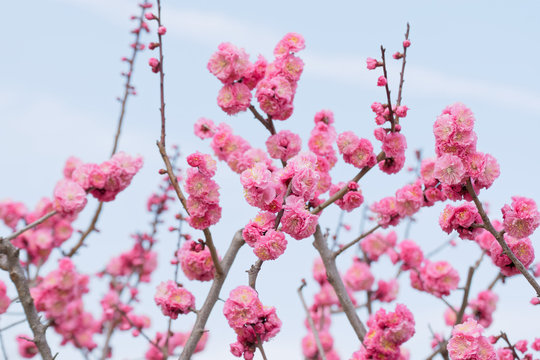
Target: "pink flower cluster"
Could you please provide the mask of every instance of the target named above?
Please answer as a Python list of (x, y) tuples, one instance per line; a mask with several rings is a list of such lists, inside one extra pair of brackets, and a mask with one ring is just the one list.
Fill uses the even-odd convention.
[(348, 288), (354, 291), (358, 291), (371, 290), (372, 286), (374, 282), (374, 277), (371, 272), (369, 265), (358, 258), (355, 258), (350, 268), (346, 272), (343, 277), (344, 282)]
[(360, 139), (351, 131), (347, 131), (340, 134), (337, 138), (337, 144), (339, 151), (339, 153), (343, 155), (343, 158), (346, 163), (351, 164), (357, 168), (372, 167), (377, 163), (376, 156), (373, 152), (373, 147), (370, 141), (366, 139)]
[(331, 178), (329, 172), (335, 165), (337, 162), (336, 152), (333, 146), (333, 144), (337, 136), (336, 132), (332, 124), (334, 123), (334, 114), (329, 110), (320, 110), (314, 117), (315, 126), (311, 133), (308, 143), (309, 150), (317, 156), (317, 169), (319, 176), (317, 188), (318, 195), (324, 193), (330, 188), (331, 182)]
[[(67, 160), (64, 170), (65, 181), (60, 185), (58, 196), (55, 189), (55, 195), (58, 199), (61, 209), (70, 211), (74, 207), (80, 207), (80, 190), (74, 190), (75, 186), (68, 181), (70, 180), (78, 184), (84, 192), (90, 193), (100, 201), (106, 202), (114, 200), (116, 196), (130, 184), (135, 174), (139, 171), (143, 164), (142, 157), (132, 157), (122, 152), (115, 154), (108, 160), (100, 164), (88, 163), (84, 163), (80, 160), (72, 157)], [(68, 193), (63, 198), (59, 196), (64, 192)], [(63, 204), (69, 205), (64, 209)], [(70, 202), (65, 202), (71, 198)]]
[(369, 260), (373, 261), (377, 261), (381, 255), (385, 254), (395, 246), (397, 241), (397, 234), (393, 231), (392, 231), (385, 235), (380, 232), (376, 232), (371, 234), (367, 236), (360, 242), (360, 246), (367, 256)]
[(196, 152), (187, 157), (187, 162), (192, 167), (187, 170), (186, 185), (186, 191), (189, 195), (187, 202), (189, 214), (188, 222), (193, 228), (202, 230), (217, 223), (221, 217), (221, 208), (219, 205), (219, 187), (217, 183), (210, 178), (215, 175), (216, 169), (216, 161), (209, 155)]
[[(504, 239), (510, 249), (521, 263), (527, 268), (531, 265), (535, 258), (534, 249), (529, 238), (518, 239), (505, 234)], [(493, 241), (490, 248), (490, 255), (494, 264), (499, 267), (502, 274), (506, 276), (512, 276), (520, 273), (519, 269), (514, 265), (510, 258), (506, 255), (498, 242), (494, 240)]]
[[(361, 191), (358, 184), (353, 181), (346, 183), (348, 192), (340, 199), (335, 201), (336, 205), (342, 209), (349, 212), (361, 206), (364, 201)], [(331, 186), (329, 193), (330, 197), (332, 196), (342, 188), (345, 186), (345, 183), (341, 182)]]
[(10, 228), (15, 231), (20, 220), (24, 219), (25, 216), (28, 211), (26, 207), (23, 203), (19, 202), (12, 201), (8, 199), (0, 201), (0, 219)]
[(213, 280), (215, 273), (215, 269), (209, 249), (199, 242), (189, 240), (184, 243), (177, 256), (182, 269), (187, 278), (191, 280), (208, 281)]
[(7, 295), (7, 290), (6, 286), (4, 282), (0, 280), (0, 314), (2, 314), (6, 312), (11, 303), (10, 299)]
[(253, 359), (256, 347), (260, 341), (262, 342), (267, 341), (274, 337), (279, 331), (281, 327), (281, 322), (277, 316), (274, 307), (264, 307), (260, 301), (256, 291), (250, 287), (246, 286), (239, 286), (231, 291), (228, 299), (226, 300), (223, 311), (229, 325), (237, 333), (237, 342), (231, 344), (231, 353), (235, 356), (239, 357), (244, 356), (244, 359), (249, 360)]
[(51, 272), (44, 278), (39, 278), (37, 286), (31, 289), (31, 293), (38, 311), (44, 311), (47, 318), (53, 323), (55, 331), (63, 337), (63, 343), (72, 342), (75, 347), (91, 350), (98, 345), (92, 339), (94, 333), (100, 332), (100, 325), (89, 312), (85, 312), (82, 300), (82, 295), (88, 292), (88, 276), (77, 273), (73, 264), (69, 258), (64, 258), (59, 261), (59, 268)]
[(38, 349), (35, 343), (31, 341), (30, 341), (26, 339), (31, 339), (32, 337), (24, 335), (20, 335), (16, 337), (16, 340), (18, 344), (18, 348), (19, 354), (20, 355), (24, 358), (32, 358), (39, 353)]
[(451, 360), (493, 360), (497, 359), (494, 349), (487, 338), (482, 335), (484, 328), (472, 319), (470, 319), (463, 323), (456, 325), (452, 331), (452, 337), (449, 339), (447, 347)]
[[(127, 277), (134, 273), (138, 274), (140, 281), (145, 282), (150, 282), (150, 276), (157, 266), (157, 253), (145, 248), (139, 240), (131, 249), (111, 259), (107, 265), (105, 272), (114, 277), (121, 276)], [(138, 239), (142, 241), (147, 239)]]
[(258, 213), (258, 215), (245, 226), (243, 230), (243, 237), (247, 244), (254, 249), (254, 253), (262, 260), (274, 260), (284, 253), (287, 245), (287, 240), (282, 232), (274, 230), (276, 215), (270, 212), (262, 211)]
[(367, 323), (369, 329), (364, 341), (364, 345), (357, 353), (353, 354), (353, 359), (363, 360), (374, 359), (398, 360), (402, 358), (400, 346), (414, 335), (415, 331), (415, 322), (412, 314), (404, 304), (397, 304), (395, 312), (387, 312), (383, 309), (380, 309), (370, 317)]
[[(394, 174), (399, 172), (403, 167), (405, 163), (405, 152), (407, 145), (405, 137), (399, 132), (400, 126), (396, 125), (396, 131), (392, 132), (391, 129), (386, 129), (381, 127), (376, 129), (374, 133), (376, 139), (382, 142), (382, 149), (385, 154), (385, 160), (379, 163), (379, 168), (384, 172), (388, 174)], [(404, 113), (406, 115), (406, 109)]]
[(513, 237), (520, 239), (531, 235), (540, 224), (540, 213), (534, 200), (524, 197), (514, 196), (512, 199), (512, 204), (511, 206), (507, 204), (502, 208), (503, 220), (503, 225), (507, 234)]
[(459, 274), (448, 262), (442, 261), (432, 262), (426, 259), (425, 258), (423, 265), (420, 269), (415, 269), (410, 271), (411, 286), (418, 290), (427, 292), (437, 297), (440, 297), (449, 295), (451, 291), (457, 288), (459, 281)]
[(170, 280), (166, 282), (162, 282), (158, 285), (154, 299), (157, 305), (160, 306), (163, 314), (173, 319), (177, 319), (179, 314), (186, 314), (195, 308), (195, 298), (189, 291), (175, 283), (174, 281)]
[(257, 88), (256, 96), (262, 110), (270, 116), (278, 120), (285, 120), (292, 114), (294, 97), (298, 81), (303, 70), (303, 62), (292, 53), (304, 49), (304, 40), (300, 34), (289, 33), (279, 42), (274, 51), (276, 58), (275, 62), (269, 63), (260, 55), (255, 63), (249, 62), (249, 55), (243, 50), (229, 43), (223, 43), (218, 46), (218, 50), (211, 56), (207, 66), (208, 70), (220, 80), (224, 85), (219, 92), (217, 100), (219, 105), (227, 114), (232, 115), (247, 110), (251, 103), (252, 95), (251, 91)]
[(293, 104), (298, 82), (303, 71), (304, 64), (302, 60), (293, 54), (305, 48), (304, 39), (301, 34), (293, 33), (288, 33), (279, 41), (274, 50), (275, 60), (267, 66), (264, 78), (257, 85), (256, 97), (262, 110), (274, 119), (279, 120), (286, 120), (292, 115), (293, 109)]
[(283, 130), (269, 137), (266, 142), (267, 151), (271, 158), (278, 159), (284, 161), (288, 160), (299, 153), (301, 149), (301, 141), (300, 136), (288, 130)]
[[(313, 360), (317, 360), (322, 359), (319, 352), (316, 342), (315, 337), (310, 331), (302, 340), (302, 352), (306, 359)], [(340, 360), (339, 356), (333, 348), (334, 343), (332, 335), (327, 331), (322, 331), (317, 333), (318, 334), (325, 356), (326, 360)]]
[(472, 312), (472, 317), (481, 325), (485, 328), (489, 327), (492, 323), (493, 319), (492, 315), (496, 309), (496, 306), (498, 301), (498, 297), (493, 291), (489, 290), (485, 290), (480, 292), (476, 298), (469, 301), (468, 306)]
[(215, 125), (212, 120), (204, 118), (199, 118), (194, 125), (194, 131), (195, 135), (201, 139), (204, 139), (211, 138), (215, 135), (216, 131), (217, 130)]
[(484, 223), (475, 205), (469, 202), (466, 202), (457, 207), (447, 205), (441, 214), (439, 219), (439, 223), (443, 231), (449, 234), (455, 229), (458, 233), (461, 239), (465, 239), (474, 240), (481, 231), (481, 229), (472, 225), (480, 225)]
[[(183, 347), (189, 337), (190, 333), (178, 332), (167, 335), (161, 332), (157, 332), (152, 344), (150, 344), (149, 350), (145, 354), (145, 360), (167, 360), (163, 353), (162, 349), (166, 348), (166, 353), (170, 356), (174, 355), (175, 349), (178, 347)], [(204, 331), (193, 352), (196, 353), (203, 351), (206, 345), (208, 338), (208, 331)], [(159, 347), (154, 346), (156, 343)]]
[(435, 147), (437, 158), (433, 172), (433, 176), (442, 184), (442, 190), (451, 200), (460, 200), (464, 197), (470, 201), (470, 197), (465, 188), (466, 179), (470, 178), (476, 191), (485, 188), (489, 188), (499, 175), (499, 165), (491, 155), (476, 151), (477, 137), (473, 129), (475, 120), (471, 110), (461, 103), (456, 103), (445, 108), (434, 124), (433, 130), (435, 135)]

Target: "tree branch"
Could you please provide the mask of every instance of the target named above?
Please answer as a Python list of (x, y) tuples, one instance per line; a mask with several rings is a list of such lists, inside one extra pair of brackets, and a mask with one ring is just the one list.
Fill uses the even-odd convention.
[(304, 298), (302, 290), (306, 285), (305, 279), (302, 279), (302, 283), (300, 287), (299, 287), (297, 291), (306, 314), (310, 328), (314, 336), (315, 340), (318, 350), (320, 356), (322, 360), (326, 360), (325, 353), (320, 340), (319, 334), (315, 326), (314, 322)]
[(223, 271), (223, 275), (214, 279), (209, 292), (203, 305), (197, 314), (197, 317), (191, 333), (187, 341), (179, 358), (179, 360), (190, 360), (193, 353), (198, 342), (204, 331), (205, 326), (209, 316), (219, 296), (220, 291), (223, 285), (234, 260), (239, 250), (244, 243), (242, 235), (242, 230), (238, 230), (235, 234), (229, 247), (221, 263)]

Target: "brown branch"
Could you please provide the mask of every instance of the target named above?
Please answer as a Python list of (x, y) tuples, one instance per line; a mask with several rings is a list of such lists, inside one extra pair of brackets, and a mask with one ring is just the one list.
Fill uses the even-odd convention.
[(387, 99), (387, 103), (389, 111), (389, 118), (391, 125), (391, 131), (394, 132), (395, 130), (395, 126), (396, 122), (394, 118), (394, 113), (392, 108), (390, 92), (388, 80), (387, 67), (386, 69), (385, 53), (386, 49), (381, 45), (380, 50), (381, 48), (382, 63), (383, 73), (386, 80), (385, 88)]
[(314, 322), (307, 305), (303, 295), (302, 289), (307, 285), (303, 278), (301, 285), (297, 291), (306, 314), (310, 328), (314, 336), (315, 341), (319, 352), (319, 354), (322, 360), (326, 360), (325, 353), (320, 340), (319, 334), (315, 326)]
[(256, 288), (256, 282), (259, 271), (260, 272), (262, 265), (265, 262), (259, 258), (250, 268), (251, 269), (247, 270), (248, 274), (248, 280), (249, 286), (255, 290)]
[(86, 230), (82, 234), (78, 242), (77, 243), (65, 256), (69, 257), (73, 257), (75, 254), (79, 249), (79, 248), (83, 246), (85, 240), (90, 233), (97, 230), (96, 225), (102, 210), (103, 206), (103, 202), (99, 202), (99, 204), (95, 212), (90, 224)]
[[(269, 122), (266, 120), (264, 118), (256, 109), (252, 104), (251, 106), (250, 104), (249, 109), (255, 117), (266, 129), (272, 133), (273, 125), (271, 126)], [(275, 134), (275, 130), (274, 128), (274, 133), (272, 134)]]
[(499, 272), (495, 278), (490, 284), (488, 287), (488, 290), (492, 290), (496, 284), (499, 280), (504, 280), (504, 275), (501, 275), (503, 274)]
[(469, 179), (468, 177), (466, 186), (467, 190), (471, 196), (485, 225), (486, 230), (492, 234), (503, 249), (503, 253), (507, 255), (516, 267), (523, 275), (534, 289), (536, 292), (537, 297), (540, 297), (540, 286), (529, 272), (511, 250), (508, 246), (504, 239), (503, 232), (499, 232), (494, 228), (481, 203), (477, 196), (475, 191), (472, 185), (470, 177)]
[(191, 357), (199, 340), (203, 333), (205, 325), (212, 310), (219, 297), (219, 294), (234, 260), (239, 250), (244, 243), (242, 235), (242, 230), (238, 230), (235, 234), (229, 247), (221, 263), (223, 271), (223, 275), (219, 277), (214, 278), (210, 290), (202, 307), (197, 314), (197, 317), (191, 333), (187, 341), (179, 358), (179, 360), (189, 360)]
[[(311, 214), (317, 214), (330, 205), (341, 198), (349, 191), (347, 183), (337, 192), (327, 200), (313, 209), (312, 208)], [(351, 181), (357, 182), (374, 167), (365, 166)], [(380, 152), (377, 156), (377, 163), (378, 163), (386, 158), (384, 152)]]
[(0, 254), (5, 254), (7, 258), (7, 265), (10, 278), (16, 288), (20, 300), (26, 316), (27, 321), (32, 331), (34, 337), (33, 341), (36, 345), (41, 355), (43, 360), (54, 360), (45, 335), (47, 326), (42, 324), (31, 295), (28, 282), (20, 263), (19, 258), (19, 250), (11, 242), (4, 238), (0, 238)]
[[(400, 106), (401, 105), (402, 97), (402, 91), (404, 80), (404, 74), (406, 62), (406, 59), (407, 49), (404, 45), (403, 49), (402, 66), (402, 68), (400, 74), (400, 79), (398, 95), (397, 99), (396, 106)], [(411, 24), (407, 23), (407, 29), (405, 35), (405, 39), (408, 40), (409, 38), (410, 25)], [(399, 118), (396, 117), (396, 120), (399, 124)]]
[(352, 246), (360, 241), (364, 238), (372, 233), (381, 227), (380, 223), (368, 231), (359, 236), (333, 253), (333, 257), (334, 259), (338, 256), (343, 252)]
[(458, 313), (457, 312), (455, 324), (459, 324), (462, 322), (466, 307), (467, 307), (468, 302), (468, 298), (472, 281), (472, 279), (475, 269), (473, 266), (469, 267), (468, 274), (461, 306)]
[(317, 225), (314, 235), (314, 246), (318, 251), (324, 264), (328, 281), (332, 286), (346, 315), (358, 338), (362, 342), (367, 332), (365, 326), (359, 318), (352, 302), (347, 292), (336, 265), (333, 253), (327, 246), (327, 241), (322, 233), (319, 225)]
[(507, 334), (503, 332), (501, 332), (500, 338), (501, 338), (508, 344), (508, 348), (512, 351), (513, 359), (521, 360), (517, 353), (515, 349), (514, 345), (512, 345), (508, 338)]
[(58, 213), (54, 210), (41, 217), (41, 218), (27, 225), (21, 229), (10, 235), (5, 238), (6, 241), (10, 241), (15, 238), (19, 236), (23, 233), (39, 225), (47, 220), (51, 217)]

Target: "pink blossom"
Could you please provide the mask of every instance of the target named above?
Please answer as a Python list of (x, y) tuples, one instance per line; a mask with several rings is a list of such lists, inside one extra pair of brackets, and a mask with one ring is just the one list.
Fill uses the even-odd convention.
[(408, 40), (404, 40), (403, 43), (403, 47), (406, 48), (410, 47), (411, 43), (411, 41), (407, 39)]
[(194, 125), (194, 132), (196, 136), (202, 139), (211, 138), (216, 132), (216, 127), (213, 122), (212, 120), (202, 117), (198, 119)]
[(532, 199), (518, 196), (514, 196), (512, 199), (512, 204), (511, 206), (507, 204), (502, 208), (503, 219), (503, 225), (506, 232), (511, 236), (518, 238), (523, 238), (532, 234), (540, 224), (540, 214), (538, 211), (536, 203)]
[(247, 324), (252, 324), (256, 323), (263, 312), (263, 307), (255, 290), (248, 286), (239, 286), (232, 290), (228, 298), (225, 303), (223, 310), (225, 317), (226, 317), (230, 327), (234, 329), (241, 328)]
[(367, 63), (367, 69), (370, 70), (374, 70), (378, 65), (378, 61), (375, 59), (368, 57), (366, 61)]
[[(28, 211), (26, 207), (23, 203), (19, 202), (15, 202), (8, 199), (0, 201), (0, 218), (5, 224), (13, 230), (15, 230), (19, 221), (24, 218)], [(32, 222), (31, 220), (27, 222)], [(40, 217), (40, 216), (35, 219)]]
[(249, 67), (249, 57), (243, 49), (239, 49), (235, 46), (229, 43), (222, 43), (218, 46), (218, 50), (211, 57), (207, 65), (208, 70), (220, 80), (224, 84), (230, 84), (235, 81), (240, 79), (245, 74)]
[(344, 282), (351, 290), (356, 291), (370, 290), (374, 282), (374, 278), (370, 270), (369, 265), (364, 262), (360, 261), (359, 259), (355, 259), (352, 264), (343, 277)]
[[(316, 341), (313, 333), (309, 332), (302, 340), (302, 351), (304, 356), (310, 359), (318, 358), (319, 354)], [(318, 334), (324, 353), (326, 354), (332, 350), (333, 346), (333, 339), (330, 333), (326, 331), (322, 331), (318, 333)]]
[(396, 279), (390, 279), (389, 281), (379, 280), (377, 290), (373, 293), (373, 298), (382, 302), (391, 302), (395, 300), (399, 291), (399, 284)]
[(396, 232), (392, 231), (385, 235), (381, 232), (376, 232), (369, 235), (364, 238), (360, 243), (362, 249), (367, 255), (369, 259), (373, 261), (377, 261), (379, 257), (396, 244), (397, 237)]
[(18, 344), (18, 348), (19, 354), (20, 355), (24, 358), (32, 358), (39, 353), (38, 349), (35, 343), (25, 339), (32, 339), (32, 336), (22, 335), (16, 336), (16, 340)]
[(403, 270), (414, 269), (418, 269), (422, 263), (424, 257), (421, 249), (414, 241), (410, 240), (404, 240), (398, 244), (400, 251), (400, 258), (403, 262), (402, 267)]
[(167, 30), (165, 26), (159, 26), (158, 30), (158, 34), (162, 36), (166, 34)]
[(191, 240), (184, 243), (178, 254), (178, 259), (182, 269), (187, 278), (191, 280), (208, 281), (213, 280), (215, 273), (215, 269), (209, 249), (206, 247), (202, 248), (199, 243)]
[(319, 257), (314, 260), (312, 271), (313, 277), (321, 286), (328, 281), (326, 273), (326, 269), (322, 260), (320, 257)]
[(407, 111), (409, 110), (407, 106), (401, 105), (396, 108), (395, 113), (398, 117), (403, 118), (407, 116)]
[(385, 153), (387, 157), (395, 157), (400, 155), (404, 153), (407, 146), (406, 140), (403, 134), (396, 132), (389, 132), (384, 138), (383, 143), (381, 148)]
[(56, 210), (63, 214), (71, 215), (79, 213), (85, 206), (87, 202), (86, 193), (84, 189), (77, 183), (71, 180), (63, 178), (56, 185), (54, 192), (54, 201)]
[(387, 81), (385, 77), (384, 76), (380, 76), (377, 81), (377, 86), (381, 87), (387, 85)]
[(424, 196), (421, 185), (417, 181), (417, 183), (410, 185), (406, 185), (402, 188), (396, 191), (396, 207), (398, 212), (400, 216), (404, 217), (413, 215), (421, 208), (424, 203)]
[(294, 94), (296, 90), (296, 84), (291, 83), (288, 79), (283, 76), (278, 75), (270, 78), (267, 77), (259, 82), (257, 86), (256, 96), (260, 106), (263, 111), (277, 120), (285, 120), (291, 116), (293, 107), (292, 104), (294, 98)]
[(284, 234), (280, 231), (276, 231), (270, 228), (257, 242), (255, 246), (254, 251), (255, 255), (260, 259), (264, 261), (269, 260), (274, 260), (284, 253), (287, 245), (287, 241)]
[(396, 200), (395, 197), (386, 197), (375, 203), (369, 209), (374, 212), (377, 219), (377, 223), (381, 225), (383, 228), (387, 228), (389, 226), (398, 224), (401, 218), (397, 210)]
[(160, 306), (163, 314), (172, 318), (176, 320), (179, 314), (186, 314), (195, 308), (195, 298), (189, 291), (184, 288), (179, 286), (172, 280), (168, 280), (167, 282), (162, 282), (158, 285), (154, 299), (157, 305)]
[(244, 75), (242, 82), (252, 91), (257, 85), (264, 77), (266, 73), (267, 66), (267, 62), (265, 58), (260, 54), (257, 61), (249, 66), (247, 71)]
[[(504, 239), (510, 249), (526, 268), (533, 262), (535, 256), (534, 253), (534, 249), (529, 238), (518, 239), (505, 234)], [(504, 253), (502, 248), (497, 241), (493, 241), (490, 250), (490, 255), (494, 264), (500, 268), (502, 274), (506, 276), (511, 276), (520, 273), (508, 256)]]
[(452, 331), (452, 336), (449, 341), (447, 348), (451, 359), (456, 360), (467, 360), (471, 359), (486, 360), (495, 360), (496, 358), (495, 352), (493, 348), (486, 337), (482, 336), (483, 328), (474, 319), (470, 319), (463, 323), (455, 326)]
[(311, 236), (315, 231), (318, 220), (318, 216), (312, 214), (305, 209), (305, 204), (302, 199), (293, 195), (287, 197), (282, 220), (282, 231), (290, 235), (297, 240), (299, 240)]
[(217, 102), (221, 109), (229, 115), (233, 115), (243, 111), (246, 111), (249, 106), (251, 102), (252, 97), (251, 92), (247, 86), (242, 83), (237, 82), (230, 84), (225, 84), (219, 92), (217, 98)]
[(10, 298), (7, 295), (7, 291), (6, 286), (4, 282), (0, 280), (0, 314), (2, 314), (6, 312), (11, 302)]
[(278, 57), (286, 55), (291, 52), (297, 52), (305, 48), (305, 42), (303, 36), (297, 33), (292, 32), (285, 35), (279, 42), (276, 46), (274, 50), (274, 56)]
[(441, 183), (448, 185), (453, 185), (460, 184), (463, 180), (466, 173), (463, 163), (459, 157), (454, 155), (449, 154), (445, 154), (437, 159), (435, 164), (434, 175)]
[(451, 290), (455, 290), (457, 288), (459, 281), (459, 274), (448, 262), (444, 261), (432, 262), (428, 260), (424, 260), (426, 264), (421, 268), (419, 273), (415, 271), (410, 272), (411, 285), (416, 289), (425, 291), (439, 297), (445, 296), (449, 295)]
[(288, 130), (283, 130), (270, 136), (266, 142), (266, 146), (270, 157), (284, 161), (288, 160), (299, 153), (301, 149), (301, 141), (300, 136)]

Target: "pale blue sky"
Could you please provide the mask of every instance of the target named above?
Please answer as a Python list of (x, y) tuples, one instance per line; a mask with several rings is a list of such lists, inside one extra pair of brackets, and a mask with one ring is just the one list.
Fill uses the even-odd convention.
[[(379, 46), (384, 43), (390, 55), (400, 46), (407, 21), (411, 23), (411, 45), (407, 68), (403, 102), (411, 109), (402, 126), (407, 139), (411, 166), (413, 150), (421, 148), (426, 156), (433, 156), (432, 122), (445, 106), (459, 100), (469, 106), (477, 116), (478, 150), (494, 154), (501, 166), (501, 178), (480, 197), (490, 202), (493, 216), (500, 216), (499, 208), (514, 195), (529, 196), (540, 202), (538, 149), (540, 91), (538, 2), (477, 1), (347, 2), (229, 2), (209, 1), (201, 2), (163, 2), (164, 23), (169, 30), (164, 40), (168, 129), (168, 144), (178, 143), (185, 155), (196, 150), (210, 152), (208, 144), (192, 137), (192, 124), (201, 116), (228, 123), (255, 147), (266, 139), (266, 132), (248, 113), (229, 118), (217, 107), (216, 98), (220, 84), (206, 69), (206, 62), (221, 41), (229, 41), (243, 48), (254, 58), (260, 53), (270, 59), (276, 42), (289, 31), (299, 32), (306, 38), (306, 50), (298, 54), (305, 60), (305, 70), (297, 92), (294, 117), (276, 126), (297, 131), (306, 143), (315, 113), (323, 108), (335, 111), (337, 132), (351, 130), (371, 140), (374, 124), (370, 103), (383, 100), (383, 91), (374, 85), (379, 74), (365, 69), (365, 57), (379, 57)], [(43, 196), (50, 196), (67, 156), (74, 155), (86, 161), (102, 162), (109, 155), (118, 112), (116, 97), (121, 93), (123, 80), (118, 74), (127, 68), (118, 60), (129, 53), (129, 15), (138, 11), (133, 0), (44, 0), (6, 3), (0, 29), (3, 35), (3, 54), (0, 58), (0, 167), (3, 172), (0, 199), (8, 197), (32, 206)], [(144, 212), (146, 198), (158, 184), (157, 171), (162, 165), (154, 142), (159, 137), (158, 80), (146, 64), (152, 54), (145, 50), (140, 56), (133, 80), (139, 95), (130, 99), (120, 149), (145, 156), (145, 165), (132, 184), (115, 202), (106, 205), (100, 224), (101, 233), (92, 235), (88, 246), (77, 260), (82, 271), (97, 272), (106, 263), (103, 248), (115, 255), (131, 246), (130, 232), (145, 230), (149, 215)], [(307, 299), (318, 289), (309, 275), (315, 252), (309, 239), (298, 242), (291, 239), (286, 254), (276, 262), (264, 265), (259, 282), (262, 303), (275, 306), (284, 324), (281, 334), (266, 346), (269, 358), (300, 358), (300, 340), (304, 335), (302, 311), (295, 291), (302, 277), (308, 278)], [(516, 278), (499, 287), (501, 298), (489, 335), (506, 329), (512, 339), (540, 337), (537, 324), (528, 320), (540, 316), (540, 310), (527, 305), (534, 292), (523, 279)], [(404, 276), (398, 301), (407, 304), (415, 314), (417, 334), (406, 346), (415, 360), (428, 354), (429, 323), (437, 331), (449, 332), (442, 322), (443, 303), (430, 296), (408, 289), (408, 280)], [(256, 211), (238, 200), (243, 192), (235, 174), (221, 164), (217, 178), (222, 187), (223, 220), (213, 229), (219, 251), (224, 252), (235, 230), (246, 224)], [(219, 302), (210, 320), (211, 333), (208, 348), (198, 359), (229, 359), (228, 344), (234, 342), (234, 335), (224, 321)], [(410, 234), (427, 252), (448, 238), (435, 223), (442, 206), (422, 210)], [(412, 178), (407, 173), (389, 177), (373, 171), (360, 184), (368, 203), (392, 194)], [(479, 256), (474, 244), (460, 241), (458, 247), (438, 255), (455, 265), (464, 279), (467, 266)], [(332, 329), (341, 358), (346, 360), (358, 346), (345, 319), (337, 315)], [(256, 259), (248, 247), (243, 248), (221, 295), (225, 297), (234, 286), (248, 283), (245, 271)], [(136, 359), (147, 346), (144, 340), (118, 336), (121, 345), (114, 359)], [(160, 246), (162, 262), (155, 279), (169, 279), (174, 271), (168, 263), (174, 247), (172, 237), (164, 232)], [(473, 284), (473, 297), (494, 277), (494, 268), (486, 259)], [(154, 289), (146, 286), (143, 308), (154, 315), (156, 329), (163, 330), (165, 323), (151, 299)], [(337, 182), (353, 177), (355, 170), (341, 165), (332, 174)], [(346, 241), (358, 233), (359, 211), (344, 218), (354, 227), (351, 234), (342, 233)], [(184, 281), (195, 292), (199, 306), (209, 286)], [(334, 228), (338, 213), (334, 208), (321, 218), (321, 225)], [(376, 267), (378, 277), (386, 279), (394, 273), (386, 260)], [(76, 225), (84, 228), (96, 204), (92, 200)], [(177, 330), (188, 330), (193, 316), (176, 322)], [(392, 68), (388, 79), (395, 89), (398, 68)], [(96, 310), (97, 297), (87, 296), (88, 308)], [(339, 263), (344, 270), (351, 262), (348, 254)], [(94, 283), (96, 293), (104, 292), (102, 284)], [(457, 304), (461, 295), (457, 293), (449, 300)], [(538, 235), (532, 235), (533, 244), (538, 249)], [(396, 231), (402, 240), (403, 227)], [(73, 358), (66, 352), (63, 359)]]

